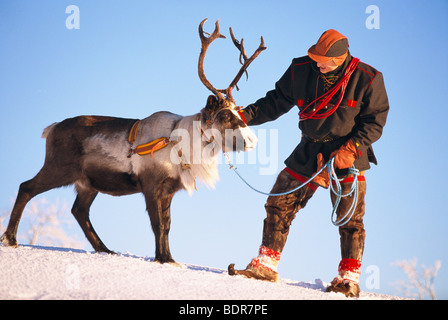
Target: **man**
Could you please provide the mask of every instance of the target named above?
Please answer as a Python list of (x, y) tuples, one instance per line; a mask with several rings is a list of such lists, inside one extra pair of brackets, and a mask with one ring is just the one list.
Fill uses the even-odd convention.
[[(301, 141), (285, 162), (286, 167), (278, 176), (271, 193), (280, 193), (292, 190), (308, 180), (331, 158), (335, 157), (334, 166), (339, 177), (348, 176), (342, 182), (343, 192), (347, 193), (354, 178), (346, 172), (353, 164), (360, 172), (358, 179), (359, 190), (357, 206), (349, 222), (339, 227), (341, 251), (341, 261), (338, 268), (338, 274), (326, 291), (341, 292), (348, 296), (358, 297), (360, 290), (358, 285), (364, 246), (365, 234), (363, 219), (365, 208), (366, 183), (364, 171), (370, 168), (369, 162), (377, 164), (371, 145), (380, 138), (389, 109), (389, 105), (382, 74), (372, 67), (351, 56), (347, 38), (335, 30), (328, 30), (322, 34), (317, 43), (310, 48), (307, 56), (296, 58), (272, 90), (264, 97), (240, 111), (242, 117), (248, 125), (257, 125), (274, 120), (287, 112), (295, 105), (299, 108), (299, 127), (302, 132)], [(229, 275), (238, 274), (257, 279), (272, 281), (278, 280), (277, 266), (288, 235), (291, 223), (298, 211), (303, 208), (319, 186), (329, 187), (328, 173), (325, 169), (318, 177), (297, 191), (283, 196), (269, 196), (265, 205), (267, 216), (264, 222), (262, 243), (259, 249), (259, 255), (252, 260), (245, 270), (236, 270), (230, 264)], [(336, 212), (339, 219), (345, 215), (352, 202), (352, 197), (343, 197)], [(331, 195), (331, 199), (334, 205), (335, 196)]]

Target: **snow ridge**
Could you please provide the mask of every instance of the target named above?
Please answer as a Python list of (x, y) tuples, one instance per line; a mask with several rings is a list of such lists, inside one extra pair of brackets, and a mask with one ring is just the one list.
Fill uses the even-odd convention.
[[(248, 279), (236, 276), (229, 276), (226, 270), (189, 264), (174, 265), (154, 263), (153, 258), (141, 257), (130, 254), (109, 255), (102, 253), (93, 253), (83, 250), (36, 246), (23, 246), (12, 248), (0, 246), (0, 300), (93, 300), (116, 299), (122, 300), (133, 299), (178, 300), (348, 300), (341, 294), (323, 292), (327, 284), (319, 280), (309, 283), (286, 279), (280, 279), (278, 283), (273, 283)], [(362, 292), (359, 299), (376, 300), (399, 300), (404, 298), (371, 293)]]

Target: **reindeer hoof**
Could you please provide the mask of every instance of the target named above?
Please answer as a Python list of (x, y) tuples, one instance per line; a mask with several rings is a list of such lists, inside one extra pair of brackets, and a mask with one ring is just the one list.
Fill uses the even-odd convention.
[(106, 248), (102, 248), (100, 249), (94, 250), (98, 253), (104, 253), (114, 255), (117, 253)]
[(11, 237), (4, 233), (0, 238), (0, 243), (4, 245), (4, 246), (11, 247), (18, 247), (18, 244), (15, 238), (16, 237)]
[(174, 264), (176, 263), (173, 258), (169, 257), (168, 258), (164, 258), (156, 257), (154, 260), (154, 262), (157, 262), (163, 264), (165, 263)]

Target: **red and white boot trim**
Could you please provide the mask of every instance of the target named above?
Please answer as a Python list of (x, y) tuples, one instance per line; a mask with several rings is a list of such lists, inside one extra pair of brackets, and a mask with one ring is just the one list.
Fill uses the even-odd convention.
[(280, 261), (281, 253), (264, 246), (260, 246), (259, 251), (259, 255), (251, 261), (250, 266), (254, 268), (261, 268), (259, 267), (266, 269), (270, 271), (276, 272), (279, 261)]
[(338, 269), (338, 275), (333, 281), (341, 282), (348, 283), (346, 282), (352, 283), (359, 284), (359, 279), (361, 272), (361, 261), (360, 261), (356, 259), (342, 259), (340, 262)]

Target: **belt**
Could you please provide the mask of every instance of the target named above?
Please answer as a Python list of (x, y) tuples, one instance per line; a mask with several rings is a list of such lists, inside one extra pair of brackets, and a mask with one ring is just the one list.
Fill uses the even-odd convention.
[(326, 143), (334, 141), (340, 139), (341, 137), (328, 136), (322, 139), (313, 139), (307, 136), (308, 135), (304, 135), (302, 136), (311, 142), (316, 143)]

